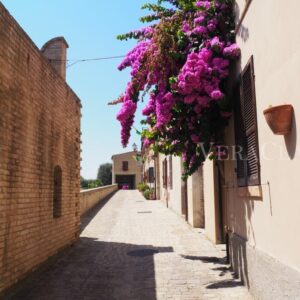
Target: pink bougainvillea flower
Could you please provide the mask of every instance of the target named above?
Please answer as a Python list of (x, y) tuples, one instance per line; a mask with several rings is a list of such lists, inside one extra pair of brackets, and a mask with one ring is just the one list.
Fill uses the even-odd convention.
[(197, 1), (196, 3), (196, 7), (202, 8), (207, 10), (207, 9), (211, 8), (211, 4), (210, 1)]
[(224, 94), (219, 90), (216, 90), (212, 91), (210, 95), (212, 99), (217, 100), (219, 100), (223, 98), (224, 96)]
[(210, 43), (211, 47), (214, 51), (222, 51), (224, 46), (224, 43), (220, 41), (219, 37), (213, 37), (215, 38), (211, 39)]
[(204, 26), (199, 26), (197, 27), (192, 30), (192, 34), (198, 35), (202, 36), (200, 35), (205, 35), (207, 32), (207, 28)]
[(138, 39), (138, 44), (127, 55), (119, 66), (120, 71), (130, 66), (131, 80), (122, 96), (122, 106), (117, 117), (122, 126), (121, 135), (123, 147), (128, 144), (139, 97), (144, 96), (149, 92), (149, 99), (142, 112), (145, 117), (142, 123), (149, 126), (142, 131), (143, 141), (143, 147), (149, 147), (155, 143), (155, 150), (167, 154), (181, 155), (183, 161), (184, 171), (184, 178), (196, 171), (205, 159), (202, 149), (203, 144), (207, 148), (215, 138), (215, 134), (218, 130), (222, 130), (231, 113), (221, 109), (221, 105), (215, 105), (220, 101), (226, 105), (224, 84), (229, 75), (229, 69), (231, 61), (240, 57), (240, 49), (234, 42), (230, 31), (234, 29), (231, 21), (233, 17), (230, 5), (221, 0), (196, 0), (194, 6), (179, 5), (178, 0), (166, 0), (174, 5), (179, 13), (163, 8), (147, 18), (155, 18), (158, 22), (149, 27), (143, 28), (127, 35)]
[(226, 56), (233, 59), (239, 58), (241, 54), (241, 51), (238, 45), (234, 43), (229, 46), (224, 48), (223, 52), (224, 56)]

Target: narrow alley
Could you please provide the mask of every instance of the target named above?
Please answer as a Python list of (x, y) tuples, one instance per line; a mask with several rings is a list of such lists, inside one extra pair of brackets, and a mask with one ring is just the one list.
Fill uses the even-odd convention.
[(239, 281), (235, 280), (224, 258), (225, 252), (218, 249), (214, 246), (198, 231), (193, 229), (174, 213), (166, 208), (160, 201), (145, 201), (138, 191), (118, 191), (111, 199), (97, 206), (82, 219), (82, 231), (80, 240), (73, 246), (57, 256), (50, 264), (37, 274), (33, 275), (17, 292), (11, 299), (25, 300), (69, 300), (82, 299), (86, 300), (141, 299), (180, 299), (184, 300), (193, 299), (251, 299), (246, 288)]

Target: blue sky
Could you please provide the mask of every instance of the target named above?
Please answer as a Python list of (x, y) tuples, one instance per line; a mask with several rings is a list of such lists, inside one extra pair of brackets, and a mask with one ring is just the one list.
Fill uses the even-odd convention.
[[(109, 1), (99, 0), (1, 0), (4, 5), (23, 28), (39, 48), (50, 39), (57, 36), (64, 36), (69, 45), (68, 54), (68, 59), (78, 59), (125, 55), (135, 43), (134, 41), (123, 42), (116, 40), (116, 35), (144, 26), (137, 20), (146, 13), (139, 8), (148, 0), (113, 0)], [(107, 102), (116, 98), (122, 93), (129, 78), (129, 72), (116, 70), (121, 59), (109, 60), (79, 63), (67, 69), (67, 81), (70, 86), (80, 98), (83, 106), (82, 129), (82, 176), (95, 179), (98, 167), (101, 163), (110, 162), (112, 154), (130, 150), (134, 142), (139, 144), (139, 137), (133, 131), (130, 143), (127, 149), (123, 149), (120, 142), (120, 126), (115, 117), (119, 107), (107, 106)], [(135, 125), (139, 126), (139, 117)]]

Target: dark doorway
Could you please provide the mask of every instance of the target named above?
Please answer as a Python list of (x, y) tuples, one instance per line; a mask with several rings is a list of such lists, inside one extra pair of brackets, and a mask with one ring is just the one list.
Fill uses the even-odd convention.
[(127, 186), (129, 190), (130, 188), (131, 190), (136, 188), (135, 183), (135, 175), (116, 175), (116, 183), (118, 184), (118, 188), (121, 189)]

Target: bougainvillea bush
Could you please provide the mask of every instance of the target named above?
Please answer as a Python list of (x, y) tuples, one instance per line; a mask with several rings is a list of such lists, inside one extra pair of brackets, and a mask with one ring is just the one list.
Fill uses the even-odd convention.
[(143, 122), (145, 129), (141, 132), (144, 147), (151, 147), (158, 152), (175, 155), (182, 157), (184, 169), (183, 179), (195, 172), (204, 161), (213, 143), (217, 143), (216, 136), (226, 125), (231, 113), (230, 105), (226, 95), (226, 84), (229, 74), (229, 68), (232, 61), (239, 57), (240, 51), (238, 47), (234, 42), (234, 31), (233, 0), (200, 1), (190, 0), (160, 0), (155, 4), (146, 4), (143, 8), (148, 9), (152, 12), (140, 20), (144, 22), (150, 22), (149, 26), (117, 37), (122, 40), (133, 38), (137, 39), (137, 45), (129, 52), (120, 65), (119, 69), (131, 68), (131, 80), (127, 85), (125, 93), (117, 100), (123, 104), (117, 116), (122, 127), (121, 136), (123, 147), (127, 146), (130, 136), (138, 101), (143, 100), (147, 94), (148, 100), (142, 112), (145, 118)]

